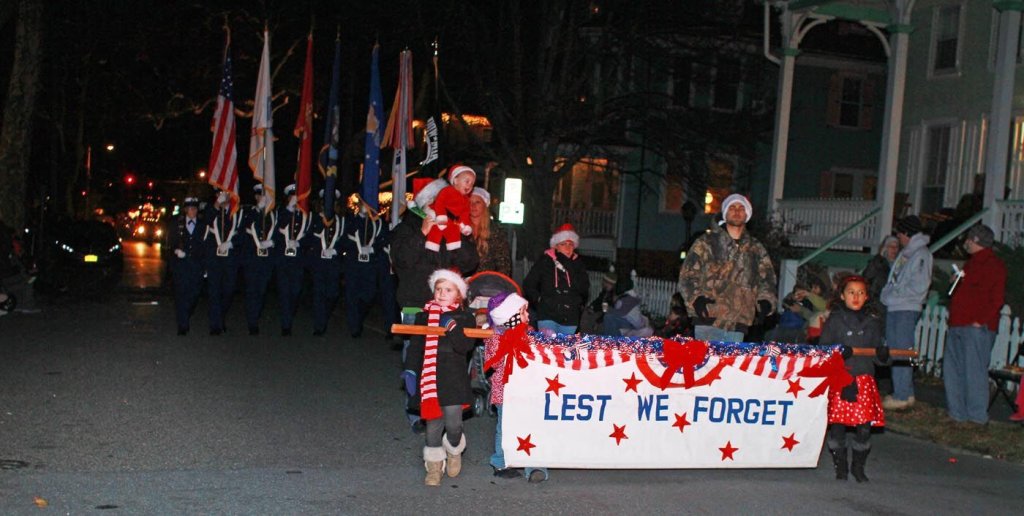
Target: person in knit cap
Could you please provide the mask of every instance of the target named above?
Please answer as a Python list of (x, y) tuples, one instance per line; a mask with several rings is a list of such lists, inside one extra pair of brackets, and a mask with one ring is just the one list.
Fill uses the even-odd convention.
[(441, 189), (431, 205), (427, 215), (432, 214), (436, 224), (427, 235), (427, 240), (424, 247), (431, 251), (438, 252), (443, 239), (448, 250), (460, 249), (462, 242), (462, 236), (472, 234), (472, 227), (470, 223), (470, 202), (469, 198), (474, 186), (476, 175), (472, 168), (462, 165), (455, 165), (448, 171), (448, 181), (450, 185)]
[[(915, 332), (931, 283), (933, 258), (928, 248), (929, 236), (923, 233), (920, 218), (911, 214), (897, 221), (895, 232), (902, 248), (893, 264), (886, 284), (881, 291), (880, 300), (886, 308), (885, 327), (886, 344), (893, 349), (912, 349), (915, 341)], [(894, 363), (891, 372), (894, 393), (883, 400), (883, 406), (890, 410), (902, 410), (915, 404), (912, 366), (908, 363)]]
[(475, 317), (462, 306), (468, 291), (468, 285), (458, 272), (448, 269), (438, 269), (431, 274), (428, 281), (434, 296), (423, 306), (423, 311), (416, 315), (415, 324), (445, 328), (444, 336), (413, 335), (406, 356), (405, 370), (419, 372), (414, 396), (418, 397), (420, 416), (426, 423), (423, 457), (426, 471), (425, 484), (429, 486), (439, 486), (444, 472), (451, 478), (457, 477), (461, 470), (461, 455), (467, 445), (462, 425), (463, 409), (474, 400), (467, 367), (468, 355), (474, 347), (475, 340), (465, 336), (462, 329), (475, 327)]
[[(498, 352), (504, 346), (506, 350), (515, 343), (509, 341), (517, 339), (523, 344), (528, 343), (526, 332), (529, 328), (529, 302), (516, 292), (497, 294), (488, 300), (488, 316), (489, 326), (493, 328), (494, 335), (485, 341), (485, 368), (492, 369), (490, 403), (497, 408), (497, 423), (495, 435), (495, 450), (489, 461), (494, 471), (494, 476), (507, 479), (518, 478), (523, 475), (518, 469), (506, 467), (502, 445), (502, 435), (501, 431), (502, 419), (503, 392), (506, 376), (506, 367), (509, 356), (497, 356)], [(548, 472), (546, 468), (526, 468), (527, 479), (532, 483), (542, 482), (548, 479)]]
[(735, 342), (742, 341), (751, 326), (758, 325), (774, 311), (777, 299), (776, 290), (776, 274), (766, 248), (745, 229), (754, 211), (750, 201), (742, 194), (731, 194), (722, 203), (722, 221), (697, 239), (688, 252), (679, 272), (679, 291), (685, 300), (688, 312), (694, 323), (694, 335), (696, 339)]
[(538, 330), (564, 334), (576, 334), (583, 309), (589, 296), (589, 280), (585, 265), (580, 257), (575, 251), (579, 244), (579, 236), (571, 224), (563, 224), (554, 233), (549, 241), (550, 247), (536, 261), (523, 281), (523, 288), (526, 299), (536, 308), (537, 326)]

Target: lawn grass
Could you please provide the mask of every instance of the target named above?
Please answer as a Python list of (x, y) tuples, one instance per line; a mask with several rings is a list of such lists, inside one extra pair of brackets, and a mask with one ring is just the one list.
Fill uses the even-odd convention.
[(912, 408), (901, 411), (890, 410), (885, 413), (887, 430), (934, 442), (948, 447), (966, 450), (1009, 462), (1024, 463), (1024, 424), (991, 420), (986, 426), (969, 423), (956, 423), (948, 417), (945, 409), (918, 401)]

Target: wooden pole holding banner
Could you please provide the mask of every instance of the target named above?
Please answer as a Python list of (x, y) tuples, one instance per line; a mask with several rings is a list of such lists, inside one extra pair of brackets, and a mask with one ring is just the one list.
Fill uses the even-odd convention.
[[(442, 336), (446, 334), (445, 328), (438, 326), (429, 326), (398, 324), (393, 324), (390, 331), (394, 334), (415, 335), (431, 335)], [(464, 336), (475, 338), (485, 339), (493, 336), (493, 330), (480, 328), (463, 328)], [(890, 349), (890, 356), (896, 358), (915, 358), (919, 355), (914, 350)], [(874, 356), (875, 352), (874, 348), (853, 348), (853, 352), (854, 356)]]

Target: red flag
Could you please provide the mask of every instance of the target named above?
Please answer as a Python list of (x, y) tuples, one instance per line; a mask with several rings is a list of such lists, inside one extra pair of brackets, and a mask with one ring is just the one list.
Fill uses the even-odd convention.
[(209, 183), (219, 189), (230, 194), (232, 212), (236, 211), (239, 205), (236, 136), (233, 97), (233, 85), (230, 49), (229, 39), (224, 52), (223, 71), (217, 101), (217, 105), (211, 125), (211, 130), (213, 134), (212, 149), (208, 168), (209, 172)]
[(313, 101), (313, 38), (311, 33), (307, 41), (307, 53), (304, 70), (304, 74), (299, 113), (294, 130), (294, 135), (300, 139), (300, 147), (296, 177), (296, 193), (299, 207), (303, 212), (308, 213), (312, 179), (311, 175), (312, 161)]

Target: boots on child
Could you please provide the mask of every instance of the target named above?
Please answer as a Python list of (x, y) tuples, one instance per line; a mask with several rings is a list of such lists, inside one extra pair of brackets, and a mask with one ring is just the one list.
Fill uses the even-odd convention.
[(461, 473), (461, 456), (466, 447), (466, 439), (464, 433), (461, 437), (458, 445), (454, 446), (450, 444), (446, 433), (442, 440), (443, 447), (446, 453), (447, 465), (447, 473), (450, 478), (455, 478)]
[(847, 447), (835, 448), (830, 447), (829, 450), (832, 456), (835, 470), (835, 478), (838, 480), (848, 480), (848, 466)]
[(867, 457), (870, 452), (870, 448), (862, 450), (853, 449), (852, 456), (853, 459), (851, 467), (851, 472), (858, 483), (868, 482), (869, 480), (865, 473), (864, 469)]
[(446, 453), (444, 447), (429, 447), (425, 446), (423, 449), (423, 455), (426, 474), (424, 482), (428, 486), (440, 486), (443, 473), (445, 469), (445, 463)]

